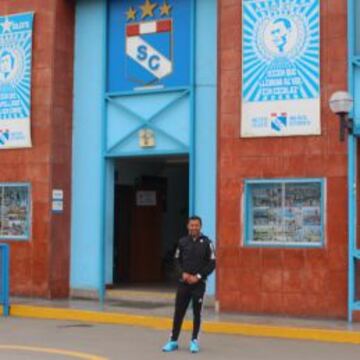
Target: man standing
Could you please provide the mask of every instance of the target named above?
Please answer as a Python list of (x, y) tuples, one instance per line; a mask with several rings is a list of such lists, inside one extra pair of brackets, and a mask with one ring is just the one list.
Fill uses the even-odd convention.
[(200, 351), (198, 340), (198, 335), (200, 330), (201, 318), (201, 313), (206, 286), (206, 279), (212, 273), (215, 268), (215, 252), (211, 241), (201, 233), (202, 221), (200, 217), (193, 216), (188, 219), (187, 227), (188, 231), (188, 236), (184, 237), (179, 240), (178, 246), (175, 255), (175, 259), (179, 272), (179, 281), (176, 295), (173, 327), (170, 340), (165, 345), (162, 349), (165, 352), (170, 352), (178, 349), (178, 339), (185, 314), (191, 300), (192, 301), (193, 313), (193, 330), (189, 348), (192, 353), (196, 353)]

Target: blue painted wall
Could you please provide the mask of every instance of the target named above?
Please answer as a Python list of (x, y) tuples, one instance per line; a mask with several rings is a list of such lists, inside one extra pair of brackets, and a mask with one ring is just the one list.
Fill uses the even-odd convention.
[[(111, 177), (113, 173), (112, 164), (109, 160), (105, 169), (102, 151), (102, 133), (105, 74), (103, 70), (106, 59), (105, 48), (105, 0), (77, 0), (75, 65), (73, 149), (71, 280), (71, 289), (100, 289), (103, 277), (101, 255), (105, 249), (105, 276), (107, 281), (111, 281), (112, 263), (112, 212), (113, 206)], [(196, 39), (195, 132), (195, 155), (194, 211), (204, 218), (204, 232), (215, 240), (216, 230), (216, 71), (217, 22), (216, 15), (216, 0), (196, 0)], [(149, 111), (155, 112), (155, 99), (165, 103), (177, 93), (148, 95), (151, 106), (144, 108), (144, 97), (137, 95), (137, 99), (123, 96), (112, 98), (107, 103), (106, 113), (108, 126), (105, 145), (109, 156), (146, 155), (157, 153), (157, 150), (145, 151), (137, 146), (137, 133), (120, 141), (143, 120), (124, 108), (136, 109), (145, 118), (149, 116)], [(189, 96), (185, 95), (174, 107), (169, 107), (159, 119), (157, 124), (182, 141), (184, 145), (162, 134), (158, 134), (162, 153), (189, 152), (190, 136), (183, 131), (190, 131), (190, 109)], [(106, 179), (107, 191), (103, 194), (102, 182), (104, 168), (107, 173)], [(214, 275), (209, 282), (208, 292), (213, 294), (215, 290)], [(177, 119), (173, 126), (163, 123), (167, 119)], [(102, 201), (104, 195), (106, 199), (106, 208), (104, 212)], [(105, 234), (101, 221), (105, 221)]]
[[(349, 135), (348, 140), (348, 216), (349, 220), (348, 225), (348, 242), (349, 246), (348, 267), (348, 321), (351, 322), (353, 318), (353, 310), (360, 310), (360, 302), (356, 302), (356, 272), (355, 263), (357, 231), (357, 198), (356, 194), (353, 190), (357, 182), (357, 154), (358, 140), (356, 136)], [(359, 136), (360, 132), (360, 104), (359, 100), (360, 90), (360, 30), (360, 16), (359, 12), (360, 8), (360, 0), (348, 0), (348, 78), (349, 82), (348, 86), (350, 91), (353, 95), (355, 101), (353, 114), (350, 114), (354, 117), (355, 123), (354, 134)]]
[(360, 55), (360, 0), (355, 0), (355, 9), (354, 13), (355, 21), (355, 52), (359, 57)]
[[(216, 175), (217, 153), (216, 141), (217, 127), (217, 112), (216, 99), (217, 93), (216, 89), (217, 75), (217, 4), (216, 0), (198, 0), (196, 4), (196, 57), (195, 66), (196, 68), (195, 123), (195, 212), (204, 219), (204, 225), (203, 232), (216, 242)], [(209, 280), (208, 289), (208, 294), (214, 294), (215, 290), (215, 279), (213, 275)]]
[(101, 222), (102, 216), (102, 177), (103, 163), (101, 147), (103, 90), (104, 78), (103, 68), (105, 57), (103, 50), (103, 44), (105, 24), (104, 0), (78, 0), (76, 12), (76, 31), (74, 102), (73, 131), (72, 201), (71, 246), (71, 289), (98, 289), (101, 280), (100, 263), (102, 228)]
[(349, 12), (349, 18), (348, 16), (349, 24), (348, 23), (349, 32), (348, 30), (349, 36), (348, 44), (349, 54), (349, 88), (353, 95), (354, 99), (354, 110), (355, 132), (358, 137), (360, 134), (360, 103), (359, 99), (360, 95), (360, 0), (348, 0)]
[[(190, 122), (189, 91), (187, 90), (176, 91), (176, 92), (148, 94), (119, 95), (111, 96), (109, 101), (107, 101), (107, 121), (108, 125), (106, 147), (107, 154), (110, 156), (143, 155), (176, 153), (187, 153), (189, 149), (190, 138), (189, 137)], [(144, 149), (139, 147), (139, 142), (138, 131), (145, 125), (156, 133), (156, 147), (152, 149)]]
[(354, 110), (354, 115), (356, 126), (356, 132), (358, 136), (360, 133), (360, 100), (359, 102), (360, 94), (360, 0), (350, 0), (352, 8), (354, 9), (353, 14), (350, 14), (349, 26), (353, 29), (349, 33), (349, 43), (350, 59), (349, 63), (351, 68), (350, 71), (350, 88), (353, 93), (355, 103)]

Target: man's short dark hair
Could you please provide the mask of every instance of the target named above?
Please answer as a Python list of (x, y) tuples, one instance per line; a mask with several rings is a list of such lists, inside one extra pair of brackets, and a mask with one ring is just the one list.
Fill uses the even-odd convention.
[(285, 26), (287, 30), (290, 30), (292, 26), (291, 22), (288, 19), (284, 18), (279, 18), (277, 19), (272, 23), (276, 24), (281, 23)]
[(192, 215), (194, 216), (190, 216), (188, 219), (187, 224), (191, 221), (199, 221), (200, 225), (202, 225), (202, 221), (201, 217), (200, 217), (196, 215)]

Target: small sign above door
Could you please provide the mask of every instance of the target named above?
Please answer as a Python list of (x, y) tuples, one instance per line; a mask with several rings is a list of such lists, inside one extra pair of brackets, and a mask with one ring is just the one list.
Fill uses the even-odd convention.
[(142, 148), (150, 148), (155, 147), (156, 143), (155, 142), (155, 135), (153, 131), (149, 129), (141, 129), (139, 133), (139, 146)]
[(157, 204), (156, 191), (137, 191), (136, 194), (136, 205), (139, 206), (156, 206)]

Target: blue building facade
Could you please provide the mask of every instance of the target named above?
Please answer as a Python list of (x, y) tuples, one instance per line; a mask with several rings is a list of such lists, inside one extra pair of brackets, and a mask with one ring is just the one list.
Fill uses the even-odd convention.
[[(360, 132), (360, 0), (338, 0), (326, 3), (315, 0), (119, 0), (52, 0), (54, 12), (42, 8), (37, 0), (26, 1), (24, 10), (35, 14), (34, 36), (39, 46), (34, 47), (32, 108), (34, 145), (28, 152), (4, 152), (4, 165), (1, 175), (3, 191), (15, 203), (20, 197), (25, 199), (23, 208), (15, 211), (1, 210), (6, 219), (0, 226), (1, 239), (12, 244), (12, 294), (67, 298), (69, 290), (90, 291), (104, 301), (107, 286), (169, 286), (175, 278), (171, 263), (177, 239), (186, 232), (185, 221), (190, 213), (203, 217), (205, 234), (215, 241), (218, 259), (216, 274), (209, 280), (208, 293), (215, 296), (220, 310), (304, 316), (352, 317), (360, 307), (356, 291), (356, 266), (360, 256), (357, 238), (358, 136)], [(354, 97), (354, 129), (345, 142), (338, 141), (338, 119), (329, 111), (328, 100), (333, 92), (348, 89)], [(11, 237), (8, 231), (18, 231), (16, 217), (23, 214), (29, 232)], [(19, 11), (13, 1), (5, 0), (0, 5), (1, 17)], [(5, 53), (2, 75), (8, 77), (9, 56)], [(43, 145), (43, 138), (52, 140)]]
[[(117, 217), (115, 188), (117, 183), (136, 171), (136, 162), (148, 178), (154, 178), (153, 163), (171, 164), (182, 163), (186, 169), (183, 174), (187, 184), (185, 191), (187, 203), (181, 214), (199, 214), (204, 220), (204, 232), (215, 241), (216, 211), (216, 84), (217, 76), (216, 51), (217, 37), (216, 0), (158, 1), (78, 0), (76, 7), (73, 140), (72, 179), (71, 266), (71, 289), (97, 291), (100, 297), (104, 298), (105, 284), (114, 284), (114, 250), (114, 241)], [(172, 207), (171, 194), (175, 195), (182, 182), (177, 183), (168, 176), (166, 181), (174, 183), (174, 190), (166, 196), (167, 207)], [(166, 217), (162, 209), (162, 233), (166, 239)], [(215, 281), (214, 276), (210, 281), (208, 290), (211, 295), (215, 293)], [(136, 192), (137, 196), (145, 193)]]

